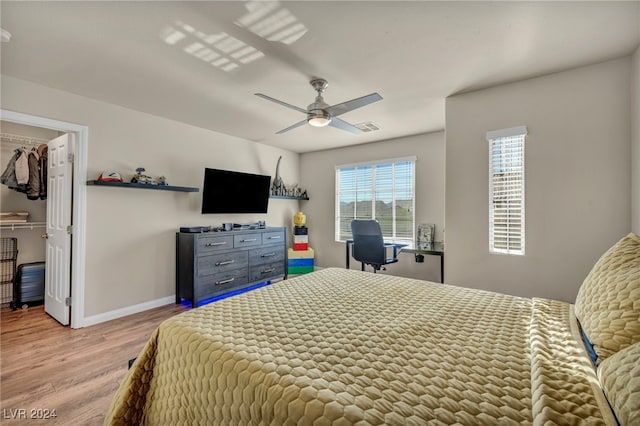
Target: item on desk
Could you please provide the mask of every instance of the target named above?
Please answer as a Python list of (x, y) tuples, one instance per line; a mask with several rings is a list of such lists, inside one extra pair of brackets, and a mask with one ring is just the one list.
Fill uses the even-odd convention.
[(416, 254), (415, 257), (415, 261), (418, 263), (423, 263), (424, 261), (424, 255), (420, 254)]
[(418, 232), (417, 241), (419, 245), (429, 245), (433, 244), (434, 238), (435, 228), (435, 224), (426, 223), (422, 223), (418, 225)]

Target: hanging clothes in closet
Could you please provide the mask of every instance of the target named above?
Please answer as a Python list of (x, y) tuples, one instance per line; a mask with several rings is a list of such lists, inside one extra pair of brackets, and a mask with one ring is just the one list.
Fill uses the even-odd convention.
[(46, 144), (42, 144), (38, 147), (39, 161), (39, 175), (40, 179), (39, 188), (39, 196), (41, 200), (46, 200), (47, 196), (47, 187), (48, 165), (48, 147)]
[(17, 191), (25, 194), (29, 200), (46, 199), (47, 166), (48, 156), (48, 148), (46, 144), (42, 144), (37, 148), (34, 147), (30, 152), (24, 147), (16, 149), (0, 178), (0, 182)]

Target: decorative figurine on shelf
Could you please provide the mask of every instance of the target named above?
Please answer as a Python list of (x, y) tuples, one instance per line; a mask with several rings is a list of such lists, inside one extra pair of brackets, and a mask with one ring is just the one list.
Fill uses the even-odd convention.
[(149, 176), (143, 174), (144, 171), (145, 173), (145, 168), (139, 166), (136, 170), (136, 174), (134, 174), (131, 180), (132, 183), (144, 184), (153, 185), (157, 185), (157, 183)]
[(275, 176), (271, 185), (270, 191), (270, 195), (274, 196), (295, 197), (307, 198), (307, 191), (300, 188), (298, 184), (295, 184), (288, 188), (284, 183), (280, 175), (279, 169), (282, 156), (280, 156), (277, 163)]
[(282, 156), (280, 156), (277, 162), (275, 178), (274, 179), (271, 186), (271, 195), (281, 196), (285, 194), (286, 188), (280, 176), (279, 169)]
[(166, 178), (165, 176), (161, 176), (157, 178), (156, 177), (156, 182), (158, 186), (168, 186), (168, 181), (167, 183)]
[(101, 173), (97, 180), (99, 181), (114, 182), (123, 182), (123, 180), (120, 174), (120, 173), (112, 171), (106, 171)]

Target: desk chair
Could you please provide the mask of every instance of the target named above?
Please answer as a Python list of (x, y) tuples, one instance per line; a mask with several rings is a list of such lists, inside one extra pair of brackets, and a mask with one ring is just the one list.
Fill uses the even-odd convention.
[[(352, 220), (351, 226), (353, 241), (353, 255), (354, 259), (361, 262), (361, 270), (365, 271), (365, 264), (372, 266), (374, 273), (381, 269), (386, 270), (383, 266), (389, 264), (398, 262), (397, 253), (397, 246), (393, 244), (384, 244), (382, 233), (379, 223), (375, 220)], [(387, 248), (393, 248), (393, 257), (387, 257)]]

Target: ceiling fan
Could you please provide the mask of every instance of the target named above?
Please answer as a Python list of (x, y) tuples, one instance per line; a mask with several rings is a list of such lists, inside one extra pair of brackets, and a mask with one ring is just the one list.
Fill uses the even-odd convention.
[(316, 90), (318, 94), (314, 102), (304, 109), (273, 98), (261, 93), (256, 93), (255, 95), (289, 108), (307, 114), (307, 118), (275, 133), (280, 134), (301, 126), (307, 123), (315, 127), (323, 127), (328, 125), (356, 134), (364, 133), (360, 129), (349, 123), (337, 117), (342, 114), (383, 99), (378, 93), (372, 93), (368, 95), (331, 106), (324, 102), (322, 94), (329, 84), (325, 79), (317, 78), (310, 81), (311, 86)]

